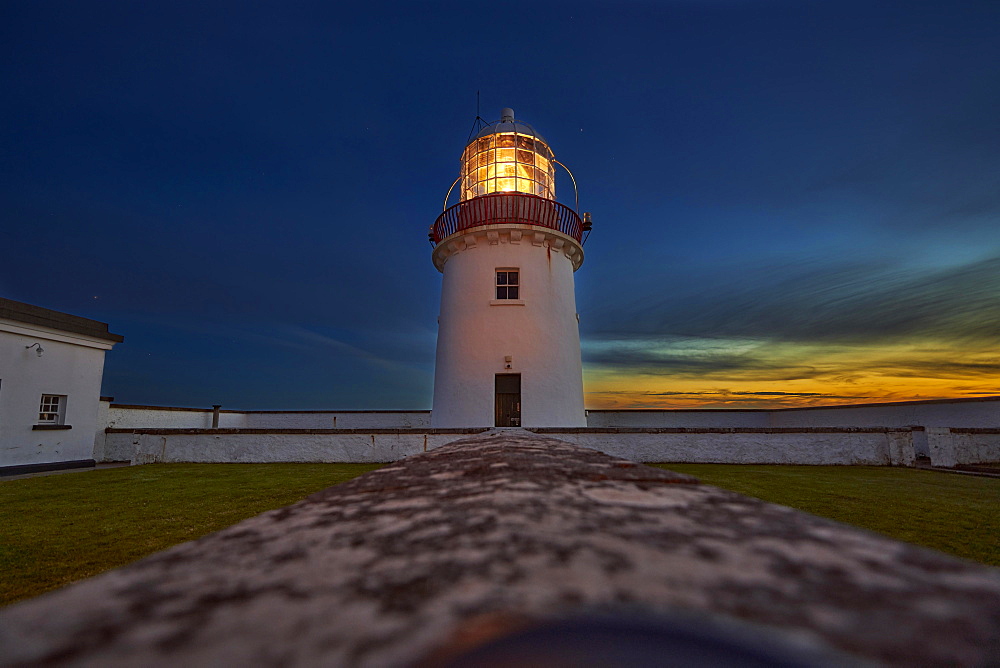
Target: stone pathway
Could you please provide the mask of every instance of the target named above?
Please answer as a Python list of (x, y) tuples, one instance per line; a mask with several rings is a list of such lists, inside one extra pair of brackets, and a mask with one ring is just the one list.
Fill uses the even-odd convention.
[(738, 626), (787, 645), (844, 653), (857, 660), (902, 665), (977, 665), (1000, 659), (1000, 572), (706, 485), (686, 476), (642, 466), (523, 431), (505, 431), (464, 439), (325, 490), (296, 505), (263, 514), (219, 532), (70, 587), (0, 611), (0, 663), (110, 666), (243, 665), (436, 665), (434, 660), (504, 631), (584, 612), (622, 612), (652, 620), (662, 615)]

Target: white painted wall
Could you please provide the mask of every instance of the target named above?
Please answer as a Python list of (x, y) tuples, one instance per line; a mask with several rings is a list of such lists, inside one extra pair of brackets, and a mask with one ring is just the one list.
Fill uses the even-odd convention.
[(769, 427), (769, 410), (754, 411), (730, 409), (706, 410), (591, 410), (587, 411), (587, 427), (672, 428)]
[[(422, 428), (430, 426), (430, 411), (237, 411), (222, 409), (220, 413), (219, 428), (296, 428), (301, 429), (358, 428), (369, 429)], [(212, 427), (213, 409), (204, 409), (111, 404), (106, 409), (107, 419), (103, 425), (112, 428), (132, 429), (173, 428), (189, 428), (206, 429)]]
[(648, 430), (621, 431), (597, 429), (558, 433), (554, 430), (544, 430), (544, 434), (632, 461), (755, 464), (856, 465), (887, 465), (912, 466), (915, 461), (910, 429), (890, 430), (801, 430), (779, 431), (762, 429), (741, 431), (701, 430), (680, 431), (665, 433)]
[(970, 428), (958, 428), (928, 427), (926, 431), (927, 444), (931, 461), (934, 465), (950, 467), (963, 464), (992, 463), (1000, 462), (1000, 429)]
[(468, 436), (475, 432), (429, 433), (417, 431), (400, 431), (393, 433), (312, 432), (219, 433), (210, 430), (197, 433), (107, 433), (106, 452), (110, 461), (130, 461), (134, 464), (161, 462), (359, 462), (391, 462)]
[[(994, 420), (1000, 399), (815, 409), (790, 411), (800, 423), (810, 416), (817, 424), (776, 427), (766, 425), (777, 411), (701, 410), (655, 411), (590, 411), (589, 434), (553, 429), (552, 436), (640, 461), (692, 461), (697, 462), (912, 465), (914, 454), (926, 455), (938, 466), (1000, 461), (1000, 428)], [(429, 414), (425, 411), (256, 411), (250, 412), (222, 411), (219, 424), (224, 428), (286, 429), (413, 429), (417, 433), (399, 437), (407, 443), (428, 428)], [(211, 424), (211, 410), (113, 405), (106, 410), (112, 426), (139, 431), (158, 428), (208, 428)], [(230, 461), (223, 458), (234, 453), (255, 458), (260, 447), (240, 444), (268, 441), (259, 435), (220, 434), (218, 439), (197, 438), (191, 442), (210, 449), (209, 454), (195, 455), (191, 449), (177, 451), (193, 461)], [(94, 458), (105, 461), (132, 460), (133, 444), (119, 435), (105, 437), (102, 422), (94, 444)], [(283, 435), (261, 461), (304, 461), (282, 457), (303, 457), (326, 438), (307, 434), (303, 446), (292, 445), (286, 454), (280, 450), (290, 437)], [(372, 434), (343, 434), (347, 440), (333, 448), (338, 457), (350, 457), (359, 452), (342, 444), (361, 442)], [(931, 426), (910, 431), (907, 427), (933, 421), (955, 424), (952, 428)], [(657, 428), (688, 429), (693, 433), (655, 433)], [(605, 428), (599, 423), (618, 422), (622, 429)], [(379, 457), (395, 456), (391, 450), (379, 450)], [(849, 424), (864, 419), (876, 424)]]
[(716, 410), (589, 410), (587, 425), (591, 427), (672, 427), (685, 428), (744, 427), (903, 427), (910, 426), (1000, 428), (1000, 397), (982, 399), (922, 402), (902, 402), (889, 404), (765, 410), (720, 409)]
[[(105, 352), (113, 346), (113, 342), (40, 326), (0, 319), (0, 466), (8, 466), (92, 459), (94, 453), (95, 433), (99, 428), (98, 413)], [(72, 429), (44, 431), (31, 429), (37, 424), (41, 394), (67, 395), (64, 423)], [(24, 348), (36, 342), (41, 343), (45, 353), (39, 358), (34, 350)]]
[[(431, 424), (436, 427), (481, 427), (495, 424), (495, 374), (521, 373), (522, 426), (586, 426), (583, 403), (582, 370), (574, 286), (574, 261), (561, 249), (554, 248), (570, 237), (523, 226), (487, 226), (473, 230), (461, 238), (443, 241), (436, 251), (436, 263), (445, 255)], [(520, 304), (495, 300), (495, 271), (504, 268), (516, 268), (520, 273)], [(511, 368), (506, 368), (505, 356), (512, 357)], [(571, 254), (580, 262), (583, 258), (574, 250)]]
[[(108, 411), (107, 427), (112, 428), (212, 428), (213, 409), (203, 409), (121, 405), (111, 404)], [(221, 412), (219, 427), (238, 428), (246, 426), (244, 413)]]
[(304, 412), (266, 411), (258, 412), (244, 412), (244, 426), (251, 428), (291, 428), (324, 429), (333, 428), (364, 429), (426, 428), (430, 426), (430, 411), (312, 411)]
[[(667, 433), (654, 430), (604, 430), (552, 428), (537, 430), (545, 435), (635, 461), (840, 465), (912, 465), (915, 460), (910, 429), (755, 430), (736, 431), (700, 430)], [(394, 461), (464, 437), (475, 430), (449, 430), (448, 434), (417, 430), (352, 431), (348, 430), (305, 430), (242, 432), (203, 430), (189, 431), (150, 430), (140, 433), (113, 431), (107, 434), (105, 452), (108, 459), (139, 464), (157, 462), (375, 462)], [(1000, 442), (999, 434), (992, 441)]]
[(934, 402), (911, 402), (888, 405), (877, 405), (780, 410), (770, 412), (770, 427), (821, 426), (873, 426), (896, 427), (915, 425), (930, 427), (974, 427), (993, 428), (1000, 427), (1000, 397), (985, 400)]
[(1000, 463), (1000, 430), (952, 429), (951, 433), (955, 462), (961, 464), (992, 463)]

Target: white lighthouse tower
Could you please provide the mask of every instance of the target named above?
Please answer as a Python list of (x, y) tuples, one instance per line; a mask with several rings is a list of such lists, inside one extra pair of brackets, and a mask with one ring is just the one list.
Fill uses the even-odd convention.
[(574, 290), (574, 273), (584, 261), (582, 241), (591, 226), (573, 209), (555, 201), (555, 163), (549, 144), (529, 125), (515, 119), (513, 109), (502, 109), (501, 119), (482, 128), (469, 142), (461, 157), (460, 202), (444, 210), (430, 230), (434, 265), (443, 275), (432, 416), (433, 427), (526, 426), (585, 426), (579, 329)]

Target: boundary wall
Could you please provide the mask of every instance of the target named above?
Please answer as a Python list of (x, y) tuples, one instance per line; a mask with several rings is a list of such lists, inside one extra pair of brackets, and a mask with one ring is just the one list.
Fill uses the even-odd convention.
[(1000, 428), (1000, 396), (968, 399), (936, 400), (816, 407), (769, 409), (675, 409), (669, 410), (647, 409), (605, 410), (588, 410), (588, 427), (741, 427), (766, 428), (789, 427), (899, 427), (920, 426), (929, 427)]
[[(299, 429), (368, 428), (415, 428), (430, 427), (430, 411), (381, 410), (311, 411), (243, 411), (220, 409), (219, 414), (219, 427), (232, 429), (247, 428), (295, 428)], [(212, 428), (214, 412), (213, 408), (196, 408), (164, 407), (108, 403), (106, 427), (124, 429), (141, 428)]]
[(139, 429), (134, 430), (109, 428), (98, 461), (130, 461), (133, 465), (162, 462), (238, 463), (294, 462), (333, 463), (370, 463), (389, 462), (432, 449), (469, 435), (484, 432), (487, 428), (413, 429)]
[[(540, 428), (528, 430), (633, 461), (708, 463), (913, 466), (916, 461), (915, 443), (924, 442), (929, 446), (931, 463), (940, 467), (1000, 460), (1000, 429), (914, 428)], [(485, 432), (486, 428), (458, 429), (107, 429), (103, 445), (94, 451), (97, 461), (129, 461), (134, 464), (169, 462), (389, 462), (432, 449), (471, 434)]]
[[(530, 430), (631, 460), (657, 462), (914, 465), (918, 457), (928, 457), (933, 465), (949, 467), (986, 462), (1000, 462), (1000, 396), (991, 398), (766, 410), (589, 410), (587, 428), (539, 428)], [(487, 429), (431, 429), (429, 411), (218, 411), (218, 428), (212, 428), (215, 410), (114, 404), (102, 399), (100, 414), (107, 428), (96, 433), (93, 458), (98, 461), (176, 462), (390, 462)]]

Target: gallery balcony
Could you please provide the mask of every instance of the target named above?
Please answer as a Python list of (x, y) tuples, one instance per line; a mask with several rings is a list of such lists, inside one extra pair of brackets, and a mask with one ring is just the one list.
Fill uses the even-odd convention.
[(480, 226), (509, 224), (528, 225), (551, 229), (566, 235), (581, 243), (585, 232), (589, 230), (589, 223), (585, 223), (574, 210), (556, 201), (534, 195), (519, 193), (493, 193), (472, 198), (458, 203), (444, 210), (432, 226), (428, 235), (432, 245), (437, 245), (444, 239), (456, 233)]

